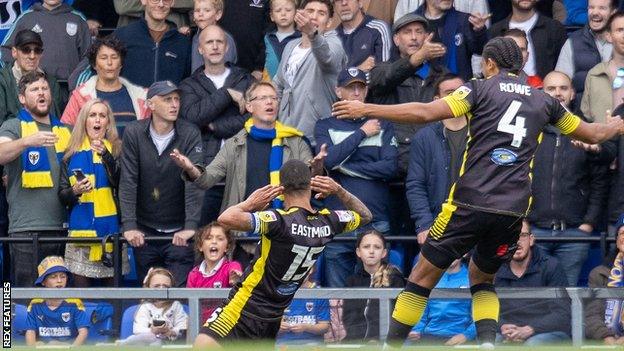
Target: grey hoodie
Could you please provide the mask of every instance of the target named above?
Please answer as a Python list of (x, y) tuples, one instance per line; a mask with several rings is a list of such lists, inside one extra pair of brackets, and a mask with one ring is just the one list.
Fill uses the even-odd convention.
[(40, 34), (44, 45), (44, 50), (40, 65), (44, 71), (55, 76), (61, 80), (66, 80), (85, 54), (91, 43), (91, 38), (86, 20), (81, 13), (74, 11), (72, 7), (66, 4), (62, 4), (53, 10), (48, 10), (40, 3), (36, 3), (31, 8), (20, 15), (7, 34), (2, 44), (2, 62), (13, 62), (10, 50), (3, 46), (12, 46), (15, 36), (20, 30), (29, 29)]

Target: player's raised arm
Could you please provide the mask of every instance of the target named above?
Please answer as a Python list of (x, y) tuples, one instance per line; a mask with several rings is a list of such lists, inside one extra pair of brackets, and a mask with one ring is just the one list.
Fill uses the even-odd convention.
[(252, 218), (252, 213), (258, 211), (263, 210), (271, 201), (282, 193), (284, 187), (278, 186), (268, 185), (255, 191), (244, 201), (228, 208), (218, 217), (219, 224), (229, 229), (239, 231), (250, 231), (254, 229)]
[(605, 123), (587, 123), (579, 119), (578, 126), (569, 133), (569, 136), (580, 141), (591, 144), (598, 144), (604, 142), (613, 138), (614, 136), (624, 134), (624, 122), (620, 116), (611, 117), (610, 111), (607, 111), (607, 118)]
[(353, 211), (360, 215), (362, 225), (369, 223), (372, 219), (372, 214), (365, 204), (352, 194), (347, 191), (339, 184), (329, 177), (323, 176), (314, 176), (311, 181), (311, 187), (313, 191), (318, 192), (316, 198), (323, 198), (332, 195), (336, 195), (345, 206), (349, 210)]
[(381, 105), (364, 103), (357, 101), (345, 101), (334, 102), (332, 109), (332, 115), (340, 119), (367, 117), (390, 120), (388, 121), (407, 123), (416, 123), (421, 124), (455, 117), (448, 103), (442, 100), (436, 100), (429, 103), (417, 103), (417, 102), (392, 105)]

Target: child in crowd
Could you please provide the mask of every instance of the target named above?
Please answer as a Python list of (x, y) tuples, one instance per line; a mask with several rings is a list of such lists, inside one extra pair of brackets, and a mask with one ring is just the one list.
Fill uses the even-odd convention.
[[(87, 337), (90, 322), (80, 299), (33, 299), (28, 307), (27, 324), (25, 339), (28, 346), (33, 346), (47, 343), (51, 345), (67, 345), (78, 346), (83, 344)], [(42, 286), (46, 288), (52, 288), (61, 289), (66, 287), (71, 272), (65, 265), (63, 258), (58, 256), (48, 256), (39, 264), (38, 269), (39, 276), (35, 283), (36, 286)]]
[[(227, 256), (234, 246), (234, 240), (231, 232), (222, 227), (217, 222), (213, 222), (197, 230), (195, 242), (196, 250), (203, 258), (201, 264), (193, 268), (188, 276), (186, 286), (189, 288), (227, 288), (231, 287), (239, 281), (242, 275), (242, 269), (240, 263), (234, 261), (230, 261)], [(221, 301), (212, 299), (202, 300), (202, 305), (201, 320), (206, 321)]]
[[(413, 328), (408, 337), (409, 342), (417, 341), (420, 343), (443, 343), (448, 346), (459, 345), (476, 338), (476, 328), (471, 316), (471, 301), (464, 299), (442, 299), (440, 300), (431, 300), (428, 304), (419, 323)], [(463, 260), (459, 259), (453, 262), (442, 276), (435, 288), (464, 288), (468, 289), (470, 287), (467, 264)]]
[[(355, 274), (347, 278), (346, 287), (368, 287), (375, 288), (404, 287), (405, 281), (399, 269), (385, 261), (388, 253), (385, 237), (379, 231), (371, 230), (358, 235), (356, 243), (356, 254), (361, 262), (363, 269), (357, 269)], [(372, 342), (379, 341), (379, 300), (375, 299), (360, 300), (346, 299), (343, 304), (343, 321), (347, 334), (345, 339)]]
[[(199, 53), (198, 48), (199, 35), (203, 29), (211, 25), (215, 25), (222, 16), (223, 14), (224, 4), (223, 0), (194, 0), (193, 20), (197, 26), (197, 30), (192, 39), (191, 73), (204, 64), (202, 55)], [(232, 36), (226, 32), (226, 36), (227, 46), (225, 54), (225, 63), (235, 64), (237, 61), (237, 51), (235, 42)]]
[[(118, 345), (141, 345), (158, 346), (165, 342), (169, 342), (177, 340), (184, 336), (187, 329), (188, 320), (188, 316), (180, 302), (171, 300), (146, 300), (138, 307), (134, 317), (133, 328), (133, 335), (124, 340), (117, 341)], [(144, 288), (161, 289), (171, 288), (175, 283), (172, 273), (166, 269), (162, 268), (150, 268), (144, 280), (143, 285)]]
[(264, 38), (266, 51), (265, 69), (263, 73), (263, 80), (267, 81), (271, 81), (277, 72), (278, 67), (281, 60), (282, 53), (287, 43), (296, 38), (300, 37), (301, 33), (295, 29), (294, 19), (297, 5), (295, 0), (270, 0), (270, 18), (276, 24), (277, 30), (266, 34)]
[[(323, 334), (329, 330), (330, 322), (329, 302), (325, 299), (294, 299), (290, 305), (285, 311), (282, 320), (276, 342), (277, 346), (286, 345), (318, 345), (323, 343), (324, 339)], [(313, 266), (306, 279), (302, 284), (301, 288), (317, 288), (314, 277), (315, 266)]]

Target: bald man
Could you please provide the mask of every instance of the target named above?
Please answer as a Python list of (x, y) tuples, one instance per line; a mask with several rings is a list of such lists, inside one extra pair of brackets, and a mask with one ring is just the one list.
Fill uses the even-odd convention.
[[(252, 76), (245, 70), (225, 62), (228, 48), (226, 33), (217, 25), (210, 25), (203, 29), (199, 37), (198, 50), (203, 59), (203, 66), (199, 68), (188, 78), (180, 84), (181, 98), (180, 116), (197, 125), (201, 129), (203, 144), (204, 164), (209, 164), (221, 148), (222, 141), (231, 137), (241, 130), (247, 117), (244, 111), (244, 101), (243, 94), (250, 86), (253, 81)], [(216, 219), (223, 195), (223, 185), (217, 185), (206, 192), (200, 225), (206, 224)]]
[[(549, 127), (544, 130), (542, 141), (535, 155), (532, 181), (533, 208), (528, 218), (531, 230), (535, 237), (554, 237), (559, 236), (586, 237), (591, 235), (605, 205), (608, 191), (607, 164), (596, 163), (589, 152), (573, 146), (569, 137), (560, 134), (556, 128)], [(569, 243), (542, 243), (538, 244), (543, 254), (557, 258), (563, 267), (570, 286), (576, 286), (581, 269), (588, 255), (589, 243)], [(543, 83), (544, 91), (561, 102), (565, 107), (569, 107), (575, 95), (571, 80), (565, 73), (554, 71), (545, 76)]]

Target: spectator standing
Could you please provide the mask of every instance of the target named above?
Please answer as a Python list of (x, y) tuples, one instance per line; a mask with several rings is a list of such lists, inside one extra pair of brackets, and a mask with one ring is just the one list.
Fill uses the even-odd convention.
[[(61, 124), (58, 118), (50, 113), (51, 99), (50, 88), (44, 74), (35, 70), (22, 76), (18, 85), (18, 98), (23, 107), (16, 118), (4, 122), (0, 128), (0, 162), (8, 179), (7, 184), (7, 200), (9, 207), (9, 236), (19, 238), (32, 238), (35, 234), (39, 237), (66, 237), (66, 212), (58, 197), (60, 169), (60, 161), (68, 145), (71, 131)], [(10, 244), (12, 281), (14, 286), (25, 287), (30, 286), (37, 276), (33, 266), (33, 260), (38, 263), (39, 259), (33, 249), (32, 243), (25, 244)], [(44, 257), (52, 255), (61, 256), (64, 251), (64, 244), (47, 244), (39, 243), (39, 256)]]
[[(562, 24), (566, 19), (566, 7), (563, 3), (569, 0), (537, 0), (536, 8), (542, 15), (556, 20)], [(496, 23), (508, 17), (512, 12), (512, 5), (511, 1), (487, 0), (487, 1), (492, 13), (492, 23)], [(584, 9), (588, 6), (585, 4)], [(579, 0), (571, 0), (577, 2)]]
[[(243, 271), (241, 265), (237, 261), (233, 261), (228, 258), (234, 247), (235, 244), (232, 232), (221, 226), (217, 222), (213, 222), (197, 230), (195, 245), (196, 251), (202, 255), (203, 259), (200, 265), (194, 267), (187, 277), (186, 288), (228, 288), (232, 287), (239, 281)], [(217, 299), (202, 299), (201, 318), (202, 322), (206, 321), (212, 313), (222, 302)]]
[[(601, 340), (607, 345), (624, 345), (624, 336), (622, 332), (622, 325), (613, 320), (613, 316), (621, 315), (622, 304), (621, 300), (611, 302), (604, 299), (594, 299), (586, 304), (584, 324), (585, 324), (585, 334), (588, 339)], [(616, 244), (616, 250), (605, 257), (603, 263), (592, 270), (589, 275), (588, 284), (589, 289), (590, 288), (622, 287), (622, 270), (623, 265), (622, 261), (624, 253), (624, 227), (622, 227), (623, 222), (621, 218), (618, 222), (619, 225)], [(607, 306), (610, 306), (609, 310), (609, 314), (606, 314)], [(608, 325), (606, 318), (608, 316)]]
[[(17, 116), (22, 106), (18, 98), (18, 83), (21, 77), (27, 73), (35, 71), (44, 72), (40, 65), (43, 49), (43, 42), (40, 35), (28, 29), (25, 29), (18, 32), (14, 37), (14, 41), (11, 50), (11, 55), (15, 61), (11, 64), (5, 65), (0, 71), (0, 125), (6, 120)], [(45, 76), (51, 91), (52, 100), (50, 106), (52, 114), (59, 116), (64, 105), (60, 87), (55, 77), (47, 74)]]
[(528, 38), (526, 34), (523, 30), (515, 28), (508, 29), (510, 30), (505, 31), (503, 37), (510, 38), (517, 44), (520, 49), (522, 53), (522, 71), (520, 71), (520, 76), (526, 80), (527, 84), (535, 88), (539, 89), (543, 89), (543, 81), (541, 77), (536, 75), (530, 76), (524, 70), (528, 61), (529, 57), (528, 46)]
[[(40, 34), (45, 47), (51, 48), (41, 57), (41, 66), (44, 71), (62, 80), (67, 80), (73, 70), (85, 54), (91, 43), (91, 38), (88, 25), (82, 14), (73, 10), (71, 6), (59, 0), (43, 0), (43, 2), (34, 4), (31, 9), (23, 13), (6, 35), (2, 44), (4, 46), (13, 42), (18, 32), (24, 29), (29, 29)], [(10, 63), (10, 54), (6, 49), (2, 51), (2, 60)]]
[[(372, 211), (373, 219), (370, 226), (385, 235), (389, 233), (389, 211), (388, 180), (394, 177), (397, 167), (397, 147), (392, 123), (369, 118), (347, 119), (339, 119), (330, 117), (317, 122), (314, 134), (317, 141), (317, 152), (321, 151), (321, 145), (327, 145), (327, 155), (325, 165), (330, 171), (330, 175), (336, 182), (359, 198)], [(332, 242), (325, 247), (325, 275), (328, 287), (344, 287), (348, 276), (352, 275), (356, 267), (355, 247), (353, 242)], [(364, 101), (367, 95), (366, 76), (364, 72), (353, 67), (343, 70), (339, 75), (336, 93), (340, 100), (351, 100)], [(336, 197), (326, 199), (326, 206), (331, 209), (341, 209), (345, 208)], [(344, 235), (357, 236), (356, 232)]]
[[(198, 162), (178, 153), (175, 154), (176, 163), (184, 170), (184, 177), (193, 182), (202, 189), (210, 189), (225, 178), (225, 183), (223, 199), (220, 212), (244, 199), (256, 190), (270, 184), (277, 185), (279, 181), (277, 169), (284, 163), (293, 159), (301, 160), (307, 162), (313, 158), (309, 147), (304, 140), (300, 131), (276, 121), (277, 117), (277, 108), (279, 101), (275, 87), (270, 82), (256, 82), (245, 92), (245, 106), (252, 116), (245, 124), (244, 128), (231, 138), (227, 139), (211, 163), (205, 167), (197, 167)], [(235, 254), (235, 258), (245, 266), (250, 260), (257, 245), (245, 245), (247, 252), (240, 257)], [(271, 207), (280, 208), (280, 202), (271, 203)]]
[[(181, 339), (185, 334), (188, 327), (188, 316), (180, 302), (175, 300), (148, 300), (141, 303), (138, 307), (134, 316), (133, 327), (133, 335), (124, 340), (118, 341), (117, 345), (127, 346), (130, 345), (161, 346), (163, 342), (167, 343)], [(176, 286), (174, 275), (166, 269), (160, 268), (150, 268), (143, 282), (143, 287), (151, 289), (168, 289)]]
[[(408, 340), (422, 344), (443, 342), (447, 346), (453, 346), (463, 344), (476, 338), (476, 328), (471, 316), (471, 302), (464, 300), (434, 300), (426, 307), (421, 320), (412, 330), (408, 336)], [(442, 276), (435, 289), (456, 288), (468, 289), (470, 284), (467, 264), (463, 262), (463, 259), (457, 259), (449, 266)]]
[[(26, 344), (31, 347), (41, 343), (48, 343), (52, 345), (62, 345), (81, 346), (87, 338), (90, 325), (89, 317), (85, 312), (84, 306), (79, 299), (34, 299), (29, 303), (26, 325)], [(65, 265), (62, 257), (56, 256), (47, 256), (38, 266), (39, 276), (34, 285), (54, 289), (62, 289), (66, 287), (71, 272)]]
[(600, 122), (605, 120), (605, 114), (607, 110), (612, 110), (623, 102), (624, 94), (624, 62), (624, 12), (618, 11), (611, 16), (607, 24), (607, 30), (606, 37), (613, 47), (612, 55), (609, 61), (599, 63), (588, 72), (585, 82), (584, 92), (581, 103), (581, 110), (587, 120), (595, 122)]
[[(224, 5), (223, 0), (194, 0), (193, 19), (197, 26), (197, 30), (192, 39), (191, 72), (194, 72), (204, 64), (204, 59), (199, 50), (199, 37), (201, 33), (205, 28), (216, 24), (218, 20), (222, 17)], [(237, 53), (235, 41), (231, 35), (225, 32), (227, 44), (225, 54), (225, 62), (228, 62), (234, 65), (237, 61)]]
[[(356, 287), (377, 288), (404, 287), (405, 281), (399, 269), (387, 262), (388, 247), (384, 235), (374, 230), (358, 234), (355, 252), (362, 265), (360, 270), (347, 278), (346, 286), (351, 288)], [(354, 299), (346, 299), (343, 303), (343, 321), (347, 332), (346, 339), (361, 342), (377, 342), (379, 338), (379, 300), (375, 299), (360, 300)]]
[(453, 6), (453, 0), (425, 0), (425, 2), (414, 12), (424, 17), (429, 21), (430, 30), (434, 33), (434, 40), (443, 43), (446, 48), (446, 53), (439, 61), (453, 73), (457, 74), (465, 80), (470, 80), (473, 76), (471, 62), (472, 54), (480, 55), (487, 40), (487, 32), (486, 24), (489, 17), (487, 14), (476, 13), (470, 14), (458, 11)]
[[(584, 238), (590, 236), (599, 221), (605, 207), (608, 194), (608, 165), (595, 159), (591, 153), (574, 146), (570, 138), (563, 135), (553, 128), (548, 127), (544, 130), (541, 143), (534, 157), (532, 189), (533, 196), (532, 209), (528, 218), (533, 235), (537, 237), (556, 237), (563, 236)], [(570, 286), (576, 286), (581, 270), (589, 251), (590, 243), (569, 243), (539, 243), (543, 254), (556, 258), (563, 268)], [(571, 79), (563, 73), (554, 71), (548, 74), (544, 80), (544, 91), (561, 102), (565, 107), (570, 108), (574, 95)]]
[(265, 64), (265, 51), (264, 36), (268, 30), (270, 22), (269, 17), (269, 0), (226, 0), (222, 18), (220, 19), (219, 23), (225, 31), (231, 34), (235, 41), (238, 55), (237, 65), (249, 71), (258, 80), (262, 80), (262, 74)]
[[(200, 35), (198, 49), (203, 57), (203, 65), (188, 78), (183, 81), (180, 86), (181, 96), (180, 117), (193, 123), (200, 129), (202, 136), (203, 164), (210, 164), (223, 145), (223, 141), (237, 134), (242, 128), (248, 116), (244, 111), (245, 102), (243, 94), (252, 84), (253, 78), (246, 70), (226, 63), (225, 56), (228, 47), (225, 33), (218, 25), (212, 25), (205, 28)], [(221, 183), (205, 192), (200, 225), (205, 225), (217, 219), (223, 196), (224, 185)]]
[(285, 46), (291, 41), (301, 37), (301, 32), (295, 29), (295, 15), (297, 7), (297, 0), (272, 0), (270, 3), (271, 8), (270, 17), (277, 27), (275, 31), (266, 34), (264, 38), (266, 52), (265, 65), (263, 75), (263, 80), (272, 80), (277, 72)]
[(555, 69), (572, 77), (573, 87), (576, 93), (577, 101), (580, 102), (582, 98), (585, 86), (585, 80), (590, 69), (602, 62), (607, 62), (611, 58), (613, 47), (611, 43), (606, 40), (607, 24), (610, 16), (617, 11), (617, 0), (589, 0), (589, 5), (584, 8), (589, 20), (583, 28), (571, 33), (561, 49), (557, 64)]
[(177, 28), (171, 23), (167, 19), (175, 0), (140, 0), (145, 7), (144, 17), (137, 21), (119, 28), (113, 34), (127, 47), (127, 54), (120, 74), (136, 85), (147, 87), (157, 81), (171, 80), (175, 85), (179, 83), (190, 74), (191, 60), (191, 43), (188, 37), (178, 32)]
[[(67, 150), (64, 156), (60, 171), (59, 199), (69, 210), (68, 228), (70, 237), (96, 237), (102, 240), (108, 236), (120, 234), (117, 202), (117, 191), (119, 180), (118, 156), (121, 150), (121, 141), (117, 134), (115, 120), (111, 107), (101, 99), (92, 99), (84, 105), (74, 126)], [(101, 242), (93, 244), (66, 244), (65, 257), (68, 268), (73, 274), (75, 287), (89, 287), (92, 279), (104, 279), (105, 286), (113, 286), (114, 271), (111, 260), (113, 248), (112, 242), (107, 243), (103, 249)], [(122, 254), (123, 272), (129, 271), (127, 256)]]
[(118, 19), (118, 15), (115, 11), (114, 0), (101, 0), (97, 1), (87, 0), (74, 0), (72, 6), (78, 11), (82, 13), (85, 17), (90, 30), (90, 34), (94, 38), (98, 36), (100, 29), (109, 29), (117, 27)]
[(65, 124), (74, 125), (80, 111), (85, 103), (93, 99), (98, 98), (108, 102), (114, 114), (119, 135), (122, 135), (126, 125), (133, 121), (149, 117), (149, 110), (146, 104), (146, 95), (147, 89), (131, 83), (120, 75), (127, 52), (125, 45), (113, 35), (100, 39), (96, 39), (87, 54), (90, 65), (97, 74), (93, 76), (74, 90), (64, 111), (61, 120)]
[[(451, 187), (458, 179), (467, 140), (468, 126), (466, 116), (448, 119), (427, 126), (416, 133), (410, 148), (409, 159), (409, 168), (406, 180), (406, 193), (412, 220), (414, 221), (418, 244), (423, 245), (436, 215), (441, 212), (442, 205), (447, 198)], [(437, 91), (434, 99), (442, 98), (449, 95), (464, 84), (463, 80), (457, 76), (450, 73), (439, 78), (435, 85)]]
[[(189, 244), (198, 226), (201, 208), (202, 194), (193, 184), (187, 183), (181, 179), (179, 170), (169, 155), (174, 150), (179, 150), (190, 157), (194, 163), (201, 164), (203, 159), (200, 133), (194, 125), (178, 118), (180, 102), (177, 88), (171, 81), (161, 81), (153, 84), (147, 92), (148, 106), (152, 111), (152, 117), (128, 125), (124, 133), (121, 161), (121, 175), (119, 189), (120, 205), (124, 236), (133, 247), (137, 266), (137, 275), (140, 281), (146, 276), (148, 269), (154, 266), (163, 266), (171, 271), (177, 282), (183, 287), (187, 276), (193, 265), (193, 249)], [(174, 234), (172, 241), (145, 242), (144, 236), (161, 236)]]
[(338, 13), (341, 22), (336, 29), (348, 58), (347, 67), (352, 67), (357, 66), (357, 68), (367, 73), (374, 67), (376, 63), (385, 62), (390, 59), (392, 44), (390, 37), (390, 30), (387, 23), (365, 14), (362, 9), (362, 5), (361, 0), (338, 0), (334, 2), (335, 7), (334, 11)]
[(282, 123), (292, 126), (303, 132), (306, 137), (315, 145), (314, 136), (314, 127), (317, 121), (331, 115), (331, 105), (336, 98), (334, 89), (338, 74), (347, 61), (347, 57), (338, 36), (335, 31), (325, 32), (333, 15), (333, 6), (331, 0), (304, 0), (302, 7), (295, 16), (295, 21), (302, 34), (302, 38), (293, 40), (285, 47), (277, 73), (274, 79), (278, 94), (281, 99), (279, 107), (279, 118)]
[[(115, 10), (119, 17), (117, 24), (117, 27), (123, 27), (139, 20), (143, 17), (146, 4), (143, 0), (113, 0)], [(190, 25), (191, 13), (193, 10), (193, 4), (194, 0), (177, 0), (170, 2), (172, 3), (171, 10), (167, 14), (166, 19), (177, 27), (181, 28)]]
[[(488, 14), (490, 13), (488, 4), (488, 0), (454, 0), (453, 5), (456, 10), (467, 13), (473, 13)], [(394, 14), (394, 19), (395, 21), (407, 14), (411, 13), (418, 9), (424, 2), (424, 0), (398, 0)]]
[(567, 35), (564, 26), (559, 22), (539, 13), (536, 7), (538, 0), (511, 0), (512, 6), (512, 14), (505, 19), (493, 25), (490, 29), (490, 37), (503, 36), (506, 30), (513, 28), (517, 28), (522, 30), (527, 33), (528, 43), (528, 60), (523, 69), (528, 76), (538, 76), (543, 79), (548, 73), (554, 69), (562, 47), (567, 39)]
[[(526, 299), (502, 299), (500, 303), (500, 338), (505, 342), (520, 342), (527, 346), (533, 346), (564, 342), (570, 340), (570, 303), (564, 299), (548, 299), (544, 300)], [(495, 283), (497, 287), (509, 288), (562, 287), (567, 286), (567, 279), (563, 268), (556, 259), (543, 254), (539, 247), (534, 246), (534, 237), (528, 230), (528, 225), (525, 221), (516, 249), (511, 261), (504, 263), (496, 274)]]

